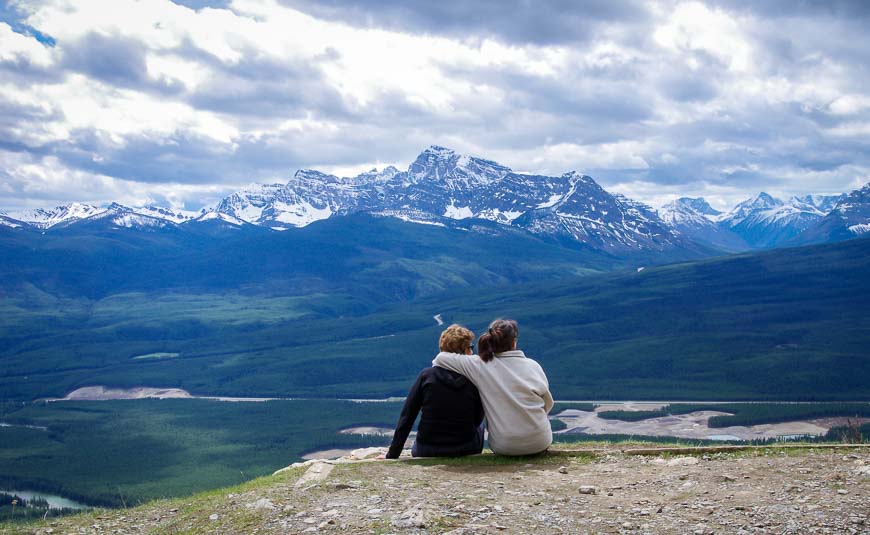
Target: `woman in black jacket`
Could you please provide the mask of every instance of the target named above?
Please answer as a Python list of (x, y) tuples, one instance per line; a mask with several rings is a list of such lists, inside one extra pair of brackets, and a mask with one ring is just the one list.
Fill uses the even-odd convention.
[[(455, 372), (440, 367), (431, 367), (422, 370), (407, 396), (386, 458), (394, 459), (399, 457), (418, 413), (422, 411), (416, 439), (412, 448), (412, 457), (457, 456), (479, 454), (483, 447), (483, 408), (477, 388), (465, 377)], [(448, 327), (441, 335), (439, 345), (441, 351), (469, 355), (473, 355), (474, 334), (468, 329), (455, 324)]]

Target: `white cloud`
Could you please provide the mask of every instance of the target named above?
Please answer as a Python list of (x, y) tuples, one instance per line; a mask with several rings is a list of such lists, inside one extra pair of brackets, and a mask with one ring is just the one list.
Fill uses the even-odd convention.
[(721, 10), (709, 8), (702, 3), (693, 1), (679, 4), (661, 25), (655, 29), (654, 38), (659, 45), (674, 51), (685, 54), (683, 60), (692, 69), (699, 67), (697, 58), (688, 53), (702, 51), (708, 53), (722, 61), (735, 71), (746, 71), (751, 69), (753, 51), (750, 43), (741, 30), (741, 24), (735, 17)]
[[(413, 29), (378, 29), (346, 19), (323, 20), (271, 0), (234, 0), (227, 9), (190, 9), (165, 0), (49, 0), (14, 4), (28, 13), (24, 22), (57, 40), (52, 48), (0, 21), (0, 135), (32, 156), (9, 167), (0, 184), (11, 203), (30, 203), (47, 198), (120, 200), (112, 197), (186, 199), (198, 192), (207, 196), (241, 182), (284, 180), (299, 167), (315, 167), (345, 175), (395, 162), (402, 168), (423, 148), (433, 142), (496, 160), (522, 171), (557, 174), (572, 170), (585, 171), (627, 195), (653, 203), (670, 196), (709, 194), (712, 203), (737, 201), (759, 189), (806, 190), (815, 179), (818, 191), (849, 189), (870, 163), (866, 144), (870, 98), (865, 72), (853, 67), (861, 53), (855, 24), (832, 16), (795, 14), (772, 23), (759, 13), (711, 7), (705, 3), (664, 0), (652, 4), (651, 20), (610, 21), (587, 40), (556, 40), (545, 46), (509, 40), (510, 33), (485, 31), (486, 20), (468, 20), (468, 35)], [(96, 36), (98, 45), (118, 43), (117, 55), (88, 63), (89, 41)]]
[(21, 62), (27, 62), (42, 67), (47, 67), (53, 64), (54, 58), (50, 48), (27, 36), (14, 32), (10, 26), (4, 22), (0, 22), (0, 61)]

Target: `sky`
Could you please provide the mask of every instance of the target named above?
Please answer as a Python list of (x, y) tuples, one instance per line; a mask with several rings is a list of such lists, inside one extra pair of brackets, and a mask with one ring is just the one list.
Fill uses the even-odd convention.
[(517, 171), (555, 175), (574, 170), (590, 175), (607, 189), (657, 206), (680, 196), (702, 196), (722, 210), (762, 190), (780, 196), (848, 192), (870, 181), (870, 2), (778, 0), (640, 1), (417, 0), (352, 2), (343, 0), (10, 0), (0, 4), (0, 211), (53, 206), (72, 201), (200, 209), (251, 183), (285, 182), (301, 167), (348, 176), (390, 164), (404, 170), (424, 148), (436, 144), (502, 163)]

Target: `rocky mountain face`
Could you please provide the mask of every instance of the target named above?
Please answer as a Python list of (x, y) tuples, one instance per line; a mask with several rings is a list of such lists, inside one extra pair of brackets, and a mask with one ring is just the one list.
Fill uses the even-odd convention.
[(867, 185), (844, 196), (827, 215), (793, 241), (794, 244), (802, 244), (821, 243), (845, 240), (867, 234), (870, 230), (870, 182)]
[(521, 174), (490, 160), (462, 155), (444, 147), (432, 146), (421, 153), (405, 172), (389, 167), (379, 172), (374, 170), (352, 178), (341, 178), (311, 170), (300, 170), (287, 185), (262, 186), (234, 194), (220, 203), (215, 210), (255, 224), (278, 228), (304, 225), (336, 214), (361, 211), (413, 221), (450, 225), (450, 220), (477, 218), (522, 228), (535, 234), (562, 241), (577, 242), (593, 248), (615, 251), (634, 250), (659, 250), (683, 246), (680, 235), (662, 222), (651, 208), (623, 197), (610, 195), (591, 178), (572, 171), (557, 177)]

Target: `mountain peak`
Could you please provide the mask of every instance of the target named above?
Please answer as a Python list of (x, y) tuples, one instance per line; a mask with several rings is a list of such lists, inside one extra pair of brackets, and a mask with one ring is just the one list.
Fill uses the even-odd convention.
[(424, 152), (429, 152), (435, 154), (443, 155), (448, 157), (457, 153), (454, 150), (450, 148), (437, 145), (434, 144), (429, 146)]
[(97, 214), (103, 213), (106, 209), (88, 204), (77, 202), (73, 202), (48, 209), (31, 209), (7, 214), (8, 217), (27, 223), (34, 227), (42, 229), (48, 229), (58, 224), (87, 218)]
[(414, 180), (446, 180), (461, 183), (466, 187), (471, 184), (483, 184), (490, 183), (501, 178), (511, 172), (510, 168), (493, 161), (459, 154), (455, 150), (435, 145), (431, 145), (428, 149), (424, 150), (408, 168), (408, 173)]
[(783, 201), (777, 198), (776, 198), (765, 192), (760, 192), (754, 197), (748, 200), (748, 205), (756, 209), (767, 208), (771, 208), (783, 205)]
[(692, 210), (699, 214), (707, 216), (717, 216), (723, 213), (715, 209), (702, 197), (693, 198), (687, 197), (682, 197), (673, 202)]
[(721, 213), (710, 206), (705, 199), (701, 197), (696, 198), (682, 197), (664, 204), (659, 212), (660, 217), (669, 224), (676, 227), (684, 227), (688, 226), (697, 227), (710, 227)]

